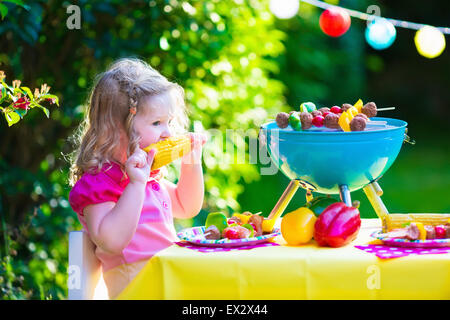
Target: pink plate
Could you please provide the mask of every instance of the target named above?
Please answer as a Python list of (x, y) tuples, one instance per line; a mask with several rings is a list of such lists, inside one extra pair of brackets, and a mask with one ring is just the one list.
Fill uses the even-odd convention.
[(393, 238), (386, 237), (386, 235), (380, 231), (375, 231), (371, 236), (380, 240), (387, 246), (403, 247), (414, 248), (429, 248), (446, 247), (450, 247), (450, 239), (441, 239), (419, 240), (413, 240)]
[(241, 239), (235, 239), (231, 240), (226, 238), (218, 240), (209, 240), (205, 239), (203, 235), (205, 230), (205, 226), (199, 226), (201, 227), (196, 227), (185, 229), (178, 233), (177, 235), (181, 240), (185, 240), (195, 245), (211, 247), (222, 247), (220, 248), (230, 247), (247, 246), (259, 244), (267, 241), (281, 234), (279, 229), (274, 229), (272, 233), (256, 237)]

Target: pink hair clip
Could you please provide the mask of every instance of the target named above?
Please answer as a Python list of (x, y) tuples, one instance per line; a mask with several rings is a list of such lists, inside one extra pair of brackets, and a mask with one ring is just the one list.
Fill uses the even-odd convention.
[(136, 107), (134, 106), (130, 106), (130, 108), (129, 109), (131, 114), (135, 115), (136, 113)]

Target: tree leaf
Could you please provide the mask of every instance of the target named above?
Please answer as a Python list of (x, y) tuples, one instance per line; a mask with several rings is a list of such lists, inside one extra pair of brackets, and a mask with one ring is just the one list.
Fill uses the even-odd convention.
[(3, 81), (1, 83), (4, 89), (5, 88), (8, 90), (12, 93), (14, 93), (14, 92), (13, 88), (8, 85)]
[(48, 119), (49, 117), (49, 110), (46, 108), (42, 106), (39, 106), (44, 112), (47, 117)]
[(48, 119), (49, 117), (49, 110), (45, 107), (37, 103), (33, 102), (30, 105), (30, 106), (35, 107), (37, 107), (41, 109), (42, 111), (43, 109), (43, 111), (47, 117)]
[(15, 88), (14, 88), (12, 93), (14, 94), (12, 95), (16, 95), (16, 93), (19, 93), (24, 94), (24, 92), (20, 89), (22, 88), (17, 87)]
[(31, 8), (22, 1), (20, 0), (3, 0), (3, 2), (6, 2), (13, 3), (24, 8), (24, 9), (28, 10)]
[(47, 94), (43, 95), (39, 98), (42, 99), (55, 99), (55, 103), (56, 103), (58, 107), (59, 105), (59, 99), (56, 95), (50, 94)]
[(25, 86), (21, 87), (22, 90), (26, 92), (26, 93), (32, 102), (34, 100), (34, 96), (30, 89), (27, 87), (23, 87)]
[(8, 12), (8, 8), (4, 5), (0, 3), (0, 12), (2, 19), (3, 20), (5, 16), (6, 16)]
[(39, 35), (38, 30), (29, 25), (25, 25), (23, 28), (22, 32), (22, 36), (26, 36), (24, 37), (28, 40), (27, 42), (31, 44), (32, 44), (37, 41)]
[(19, 115), (22, 120), (24, 116), (25, 116), (27, 112), (27, 110), (23, 109), (15, 109), (14, 112), (15, 112)]
[(14, 3), (14, 4), (23, 6), (24, 4), (24, 2), (20, 0), (2, 0), (2, 2), (7, 2)]
[(8, 123), (8, 126), (12, 126), (13, 125), (19, 121), (20, 121), (21, 117), (16, 112), (12, 111), (13, 112), (8, 112), (4, 113), (6, 119)]
[(4, 101), (8, 96), (7, 92), (4, 86), (2, 85), (0, 85), (1, 87), (1, 94), (0, 103)]

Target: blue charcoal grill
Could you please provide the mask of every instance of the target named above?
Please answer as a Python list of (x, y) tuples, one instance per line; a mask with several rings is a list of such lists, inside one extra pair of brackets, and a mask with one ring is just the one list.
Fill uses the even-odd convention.
[(350, 192), (358, 190), (362, 188), (380, 218), (388, 213), (380, 198), (382, 191), (377, 181), (392, 165), (400, 151), (403, 142), (408, 141), (407, 130), (407, 125), (405, 121), (389, 118), (374, 117), (370, 120), (386, 121), (386, 126), (378, 129), (352, 132), (307, 130), (301, 131), (296, 131), (289, 129), (280, 129), (274, 121), (262, 125), (259, 134), (260, 147), (265, 147), (274, 163), (291, 181), (269, 216), (269, 218), (278, 218), (282, 213), (300, 186), (307, 190), (307, 202), (312, 198), (312, 191), (324, 194), (340, 194), (340, 198), (347, 206), (352, 206)]

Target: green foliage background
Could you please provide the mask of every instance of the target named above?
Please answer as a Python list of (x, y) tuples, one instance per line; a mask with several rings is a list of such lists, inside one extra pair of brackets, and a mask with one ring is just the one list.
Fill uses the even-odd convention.
[[(364, 22), (353, 19), (349, 32), (339, 39), (327, 38), (317, 26), (321, 10), (302, 3), (297, 17), (284, 21), (275, 19), (268, 9), (268, 1), (245, 0), (209, 1), (110, 1), (28, 1), (26, 6), (3, 2), (9, 11), (0, 23), (0, 70), (4, 70), (9, 79), (17, 78), (32, 89), (46, 82), (60, 99), (60, 108), (52, 108), (49, 120), (39, 112), (31, 112), (18, 124), (8, 129), (6, 121), (0, 123), (0, 209), (2, 222), (0, 240), (0, 296), (4, 299), (65, 299), (67, 295), (67, 233), (81, 227), (68, 203), (68, 155), (74, 150), (70, 138), (83, 117), (84, 107), (94, 76), (118, 58), (132, 56), (146, 60), (163, 74), (184, 87), (191, 112), (192, 129), (219, 133), (231, 129), (249, 130), (247, 139), (237, 136), (229, 140), (217, 133), (205, 148), (204, 164), (206, 196), (203, 211), (193, 220), (176, 222), (177, 228), (203, 223), (207, 212), (218, 210), (228, 212), (248, 210), (268, 214), (289, 181), (282, 175), (261, 176), (258, 164), (233, 164), (233, 156), (223, 150), (227, 143), (236, 148), (256, 138), (258, 126), (279, 112), (295, 108), (303, 101), (313, 101), (325, 106), (353, 102), (358, 98), (375, 101), (381, 105), (395, 105), (397, 109), (384, 115), (406, 120), (409, 124), (409, 133), (417, 142), (416, 146), (405, 145), (396, 162), (380, 182), (386, 194), (383, 198), (392, 212), (450, 212), (448, 197), (450, 186), (448, 122), (448, 50), (438, 59), (428, 60), (418, 56), (412, 41), (413, 31), (397, 29), (398, 37), (392, 48), (377, 53), (364, 42)], [(406, 1), (387, 2), (375, 1), (387, 16), (444, 26), (447, 2), (427, 4), (427, 10)], [(73, 3), (81, 8), (81, 30), (68, 30), (66, 7)], [(361, 211), (364, 217), (376, 216), (359, 190), (351, 196), (362, 201)], [(345, 6), (365, 12), (369, 1), (340, 1)], [(300, 190), (287, 210), (304, 205), (304, 192)], [(172, 166), (168, 177), (176, 182), (177, 166)]]

